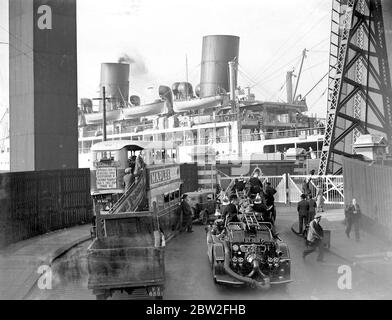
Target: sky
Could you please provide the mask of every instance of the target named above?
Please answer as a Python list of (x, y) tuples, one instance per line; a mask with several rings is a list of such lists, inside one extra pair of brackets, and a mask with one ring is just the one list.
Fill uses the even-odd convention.
[[(203, 36), (215, 34), (235, 35), (240, 37), (239, 72), (239, 86), (250, 86), (258, 99), (275, 101), (287, 99), (284, 84), (287, 71), (292, 70), (297, 74), (303, 48), (308, 49), (299, 86), (298, 93), (305, 94), (321, 79), (328, 70), (331, 6), (331, 0), (193, 0), (77, 0), (78, 39), (78, 98), (93, 98), (98, 96), (100, 73), (100, 63), (105, 62), (117, 62), (122, 55), (127, 54), (136, 62), (131, 66), (130, 87), (131, 94), (146, 95), (146, 87), (159, 84), (168, 85), (186, 79), (186, 55), (188, 60), (189, 80), (195, 87), (200, 81), (200, 67)], [(8, 46), (2, 42), (8, 42), (7, 0), (0, 0), (0, 109), (8, 106)], [(307, 97), (309, 113), (316, 113), (320, 117), (325, 117), (327, 97), (324, 93), (327, 87), (326, 79)]]

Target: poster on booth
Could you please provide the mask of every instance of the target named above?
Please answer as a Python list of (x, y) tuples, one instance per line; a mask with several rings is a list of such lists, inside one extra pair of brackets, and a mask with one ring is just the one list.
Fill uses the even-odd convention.
[(100, 189), (115, 189), (117, 186), (117, 172), (116, 168), (110, 167), (100, 167), (99, 169), (98, 167), (96, 174), (97, 188)]
[(178, 179), (180, 178), (179, 171), (179, 167), (174, 166), (174, 167), (167, 168), (155, 170), (151, 170), (150, 173), (150, 187), (153, 188), (163, 185), (167, 184), (169, 182), (173, 182)]

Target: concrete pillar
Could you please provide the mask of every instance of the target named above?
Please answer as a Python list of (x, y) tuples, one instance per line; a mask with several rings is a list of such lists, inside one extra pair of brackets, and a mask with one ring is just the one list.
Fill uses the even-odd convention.
[(49, 170), (78, 167), (77, 68), (76, 0), (9, 0), (10, 64), (10, 155), (11, 171)]

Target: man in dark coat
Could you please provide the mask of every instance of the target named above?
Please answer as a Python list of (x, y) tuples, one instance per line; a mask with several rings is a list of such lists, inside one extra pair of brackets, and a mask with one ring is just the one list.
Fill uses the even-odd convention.
[(236, 191), (240, 193), (244, 191), (245, 187), (245, 183), (243, 178), (241, 175), (240, 179), (235, 179), (235, 183), (233, 189), (234, 192), (236, 192)]
[(306, 198), (304, 199), (309, 199), (309, 198), (311, 195), (310, 184), (311, 178), (306, 178), (308, 179), (305, 179), (302, 185), (302, 192), (305, 196)]
[(272, 187), (270, 182), (268, 182), (266, 183), (265, 194), (265, 202), (266, 206), (271, 207), (272, 205), (271, 213), (272, 211), (272, 218), (275, 222), (276, 218), (276, 211), (274, 201), (274, 196), (277, 192), (276, 189), (275, 189)]
[(186, 194), (182, 195), (181, 208), (183, 216), (184, 227), (183, 227), (182, 231), (186, 230), (188, 232), (193, 232), (192, 227), (192, 211), (191, 207), (189, 203), (188, 195)]
[(299, 217), (299, 233), (302, 234), (303, 232), (303, 227), (308, 223), (309, 211), (309, 204), (304, 193), (303, 195), (302, 193), (301, 198), (302, 200), (298, 203), (297, 208), (298, 213)]
[(351, 204), (347, 207), (345, 211), (346, 221), (346, 234), (348, 238), (350, 237), (350, 233), (353, 226), (354, 226), (355, 235), (356, 241), (360, 241), (360, 234), (359, 230), (360, 228), (361, 210), (355, 198), (352, 199), (352, 204)]
[(230, 203), (224, 208), (223, 215), (224, 220), (228, 223), (229, 222), (239, 222), (237, 215), (238, 215), (238, 211), (236, 203), (237, 201), (237, 197), (236, 195), (232, 195), (230, 198)]
[(255, 195), (258, 193), (262, 193), (263, 189), (262, 191), (263, 186), (261, 181), (259, 178), (259, 174), (257, 170), (249, 180), (249, 186), (250, 186), (248, 195)]
[(314, 219), (316, 212), (317, 205), (315, 200), (311, 195), (308, 201), (309, 205), (309, 212), (308, 221), (312, 221)]

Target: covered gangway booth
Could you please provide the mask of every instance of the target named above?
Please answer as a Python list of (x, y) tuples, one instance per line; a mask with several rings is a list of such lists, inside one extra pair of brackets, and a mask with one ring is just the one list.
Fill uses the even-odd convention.
[(164, 141), (160, 142), (150, 142), (126, 140), (115, 140), (113, 141), (104, 141), (93, 145), (91, 149), (92, 153), (92, 164), (94, 167), (94, 162), (104, 160), (118, 161), (121, 167), (126, 167), (128, 159), (131, 155), (141, 154), (146, 165), (162, 164), (168, 162), (172, 162), (175, 160), (177, 155), (176, 146), (171, 142)]

